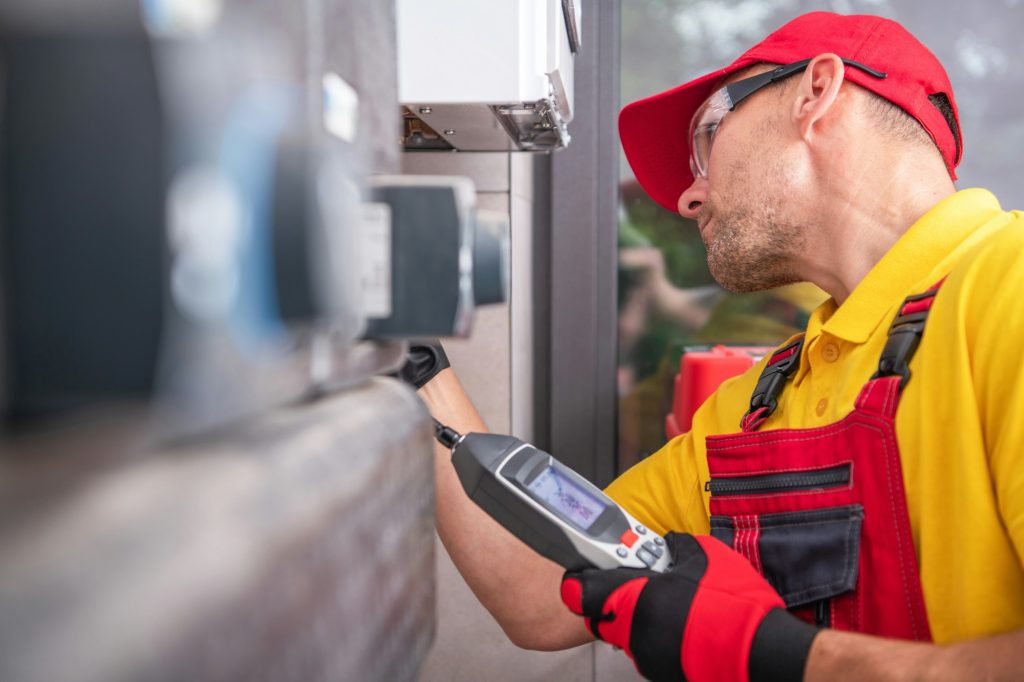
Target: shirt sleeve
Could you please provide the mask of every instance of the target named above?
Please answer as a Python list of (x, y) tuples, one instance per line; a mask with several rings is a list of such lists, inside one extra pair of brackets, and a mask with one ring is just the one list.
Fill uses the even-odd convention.
[(971, 284), (975, 294), (966, 313), (966, 334), (971, 356), (971, 368), (986, 452), (999, 513), (1016, 551), (1018, 559), (1024, 567), (1024, 364), (1021, 360), (1021, 351), (1024, 346), (1024, 308), (1021, 304), (1020, 293), (1024, 288), (1024, 260), (1020, 255), (1024, 250), (1024, 219), (1018, 216), (1016, 223), (1007, 229), (995, 248), (987, 249), (969, 275), (977, 279)]
[(709, 532), (709, 521), (703, 505), (692, 431), (672, 440), (658, 451), (630, 468), (607, 487), (605, 492), (642, 523), (661, 535), (671, 531), (705, 534)]
[(642, 523), (661, 535), (671, 531), (704, 534), (710, 533), (708, 503), (709, 495), (704, 486), (709, 479), (705, 441), (708, 435), (736, 432), (763, 363), (759, 363), (754, 368), (723, 383), (694, 414), (691, 431), (670, 441), (656, 453), (638, 463), (622, 474), (606, 488), (606, 493)]

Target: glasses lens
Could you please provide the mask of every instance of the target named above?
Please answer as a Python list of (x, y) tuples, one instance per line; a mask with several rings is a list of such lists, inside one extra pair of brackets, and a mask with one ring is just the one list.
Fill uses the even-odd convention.
[(708, 160), (710, 156), (711, 147), (714, 135), (718, 127), (718, 121), (701, 125), (695, 128), (691, 140), (691, 170), (693, 170), (695, 177), (706, 177), (708, 170)]
[(722, 119), (729, 110), (731, 105), (727, 91), (723, 88), (712, 94), (696, 112), (691, 120), (690, 135), (690, 166), (694, 177), (706, 177), (708, 172), (708, 165), (713, 139)]

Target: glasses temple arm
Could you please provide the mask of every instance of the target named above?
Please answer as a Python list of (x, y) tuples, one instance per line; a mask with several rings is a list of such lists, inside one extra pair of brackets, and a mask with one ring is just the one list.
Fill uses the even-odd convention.
[[(778, 67), (772, 70), (735, 82), (725, 87), (730, 101), (729, 106), (730, 110), (734, 109), (741, 101), (763, 87), (788, 77), (806, 68), (812, 60), (807, 59)], [(854, 67), (865, 72), (874, 77), (882, 79), (886, 78), (887, 74), (853, 60), (841, 59), (845, 65)]]

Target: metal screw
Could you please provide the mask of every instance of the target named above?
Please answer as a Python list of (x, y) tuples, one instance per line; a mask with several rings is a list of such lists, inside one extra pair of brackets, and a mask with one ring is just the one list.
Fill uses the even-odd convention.
[(451, 135), (455, 134), (456, 131), (453, 129), (448, 129), (444, 130), (444, 132), (445, 135)]
[(419, 113), (424, 114), (428, 114), (432, 113), (432, 108), (428, 106), (424, 106), (426, 107), (420, 107), (419, 109)]

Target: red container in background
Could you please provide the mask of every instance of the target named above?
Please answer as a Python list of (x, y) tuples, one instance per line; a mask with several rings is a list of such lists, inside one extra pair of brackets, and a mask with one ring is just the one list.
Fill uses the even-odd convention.
[(666, 417), (665, 425), (667, 438), (671, 439), (690, 430), (694, 413), (723, 381), (746, 371), (775, 347), (768, 346), (731, 346), (718, 345), (711, 347), (705, 346), (685, 348), (680, 360), (680, 369), (674, 380), (672, 411)]

